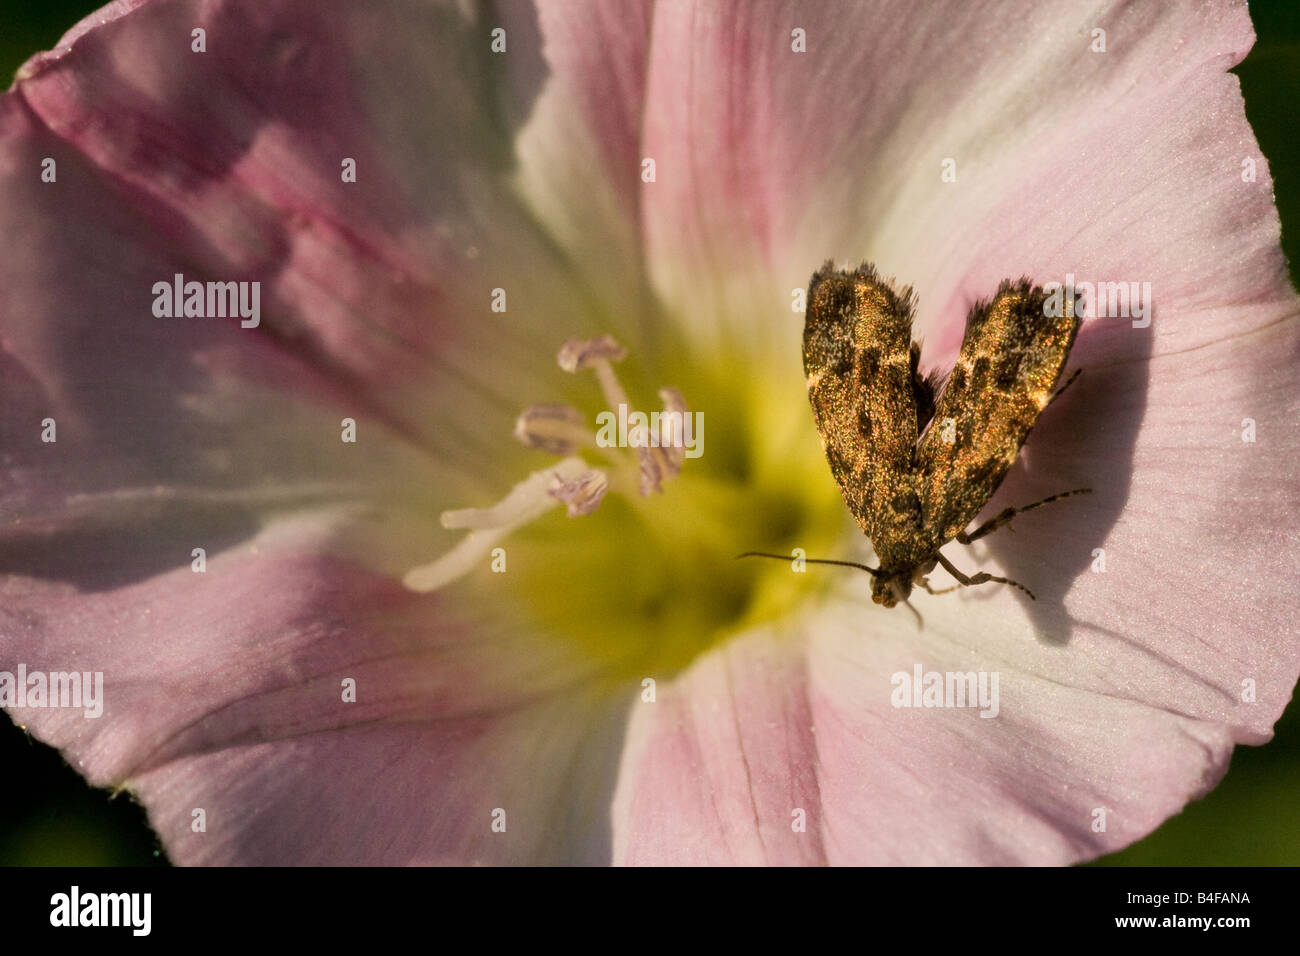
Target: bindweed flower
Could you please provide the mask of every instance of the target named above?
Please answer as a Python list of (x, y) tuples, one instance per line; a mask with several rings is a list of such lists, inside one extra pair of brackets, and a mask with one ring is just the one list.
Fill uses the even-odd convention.
[[(14, 694), (0, 704), (94, 783), (136, 795), (176, 863), (1067, 863), (1126, 846), (1217, 783), (1235, 743), (1265, 743), (1297, 680), (1297, 297), (1287, 281), (1267, 164), (1245, 119), (1233, 67), (1254, 42), (1245, 4), (1184, 2), (1099, 9), (1071, 4), (504, 3), (159, 0), (111, 4), (26, 65), (0, 104), (0, 467), (0, 673), (102, 673), (102, 714)], [(1070, 361), (1083, 375), (1042, 417), (987, 513), (1084, 486), (1094, 493), (1033, 512), (970, 548), (947, 547), (954, 564), (1031, 583), (1038, 600), (997, 584), (913, 599), (925, 622), (872, 605), (865, 575), (804, 564), (808, 556), (870, 561), (818, 447), (799, 362), (804, 289), (825, 259), (871, 262), (917, 289), (924, 366), (950, 365), (969, 306), (1010, 276), (1057, 284), (1085, 319)], [(791, 564), (734, 561), (751, 548), (792, 554)]]

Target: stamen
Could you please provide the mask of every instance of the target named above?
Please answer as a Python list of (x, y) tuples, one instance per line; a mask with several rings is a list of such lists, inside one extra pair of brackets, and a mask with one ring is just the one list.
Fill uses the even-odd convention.
[[(627, 395), (613, 369), (613, 363), (626, 357), (626, 350), (607, 334), (590, 340), (570, 339), (561, 348), (556, 360), (561, 368), (572, 373), (588, 367), (595, 372), (609, 408), (616, 413), (631, 406)], [(662, 435), (651, 436), (647, 426), (638, 423), (630, 427), (627, 437), (628, 445), (633, 448), (638, 459), (639, 477), (639, 492), (643, 497), (662, 490), (662, 482), (680, 472), (680, 456), (675, 461), (673, 454), (662, 449)], [(686, 405), (676, 389), (664, 389), (659, 394), (667, 402), (671, 392), (684, 414)], [(671, 451), (682, 452), (680, 448)]]
[(679, 473), (685, 457), (686, 430), (690, 427), (687, 418), (689, 414), (685, 400), (677, 388), (667, 387), (660, 390), (658, 394), (664, 403), (665, 414), (661, 416), (658, 455), (661, 460), (661, 467), (669, 478)]
[(562, 345), (557, 357), (561, 368), (571, 373), (590, 366), (597, 361), (613, 362), (622, 361), (627, 355), (626, 351), (610, 334), (604, 334), (595, 338), (587, 340), (574, 337), (568, 340)]
[(561, 369), (571, 373), (590, 367), (596, 374), (609, 409), (617, 411), (621, 404), (630, 407), (628, 398), (612, 367), (612, 363), (624, 360), (628, 352), (609, 335), (605, 334), (594, 339), (586, 340), (574, 338), (565, 342), (556, 358)]
[[(607, 474), (591, 467), (574, 453), (594, 447), (615, 462), (615, 487), (631, 491), (630, 461), (615, 448), (603, 448), (579, 411), (563, 404), (535, 404), (525, 409), (515, 423), (514, 436), (527, 447), (566, 457), (553, 467), (533, 473), (491, 508), (450, 510), (441, 515), (443, 527), (465, 529), (470, 533), (439, 559), (409, 571), (403, 579), (405, 587), (418, 592), (432, 591), (464, 575), (478, 565), (495, 544), (517, 528), (532, 521), (562, 501), (570, 518), (594, 513), (611, 487)], [(686, 454), (686, 437), (691, 426), (684, 398), (676, 388), (664, 388), (658, 393), (665, 405), (665, 413), (629, 425), (626, 443), (636, 454), (639, 475), (638, 490), (643, 497), (660, 490), (664, 480), (679, 474)], [(560, 349), (556, 359), (561, 368), (571, 373), (588, 368), (596, 374), (608, 407), (622, 420), (631, 404), (612, 366), (626, 357), (626, 350), (609, 334), (590, 339), (570, 339)]]
[(586, 427), (581, 413), (569, 406), (554, 404), (537, 404), (525, 409), (516, 421), (514, 435), (524, 446), (560, 456), (572, 455), (580, 448), (594, 446), (595, 442), (593, 433)]
[(572, 518), (589, 514), (595, 511), (608, 490), (609, 483), (605, 474), (598, 470), (592, 469), (577, 478), (567, 481), (555, 476), (548, 494), (566, 504), (568, 516)]
[(533, 473), (517, 485), (497, 505), (484, 509), (462, 509), (444, 512), (440, 520), (445, 528), (467, 529), (471, 532), (457, 545), (433, 562), (413, 569), (404, 576), (403, 583), (408, 589), (422, 593), (437, 589), (467, 573), (485, 557), (496, 543), (517, 528), (534, 520), (560, 502), (550, 493), (557, 478), (562, 482), (571, 482), (587, 474), (591, 469), (581, 458), (565, 458), (553, 467)]

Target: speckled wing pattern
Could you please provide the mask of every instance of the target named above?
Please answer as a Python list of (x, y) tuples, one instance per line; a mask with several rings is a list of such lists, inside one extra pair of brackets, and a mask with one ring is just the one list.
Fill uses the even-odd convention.
[(964, 338), (956, 362), (938, 399), (933, 420), (916, 447), (915, 469), (926, 531), (935, 549), (953, 538), (973, 520), (990, 498), (1015, 460), (1035, 421), (1052, 398), (1080, 325), (1073, 314), (1054, 317), (1044, 314), (1045, 293), (1025, 279), (1003, 281), (992, 299), (975, 304), (968, 314)]
[(934, 409), (932, 384), (918, 375), (919, 348), (910, 341), (915, 299), (909, 286), (897, 292), (867, 264), (854, 271), (836, 271), (829, 261), (814, 275), (810, 283), (804, 334), (804, 363), (809, 399), (827, 460), (848, 507), (884, 561), (889, 557), (881, 552), (914, 541), (920, 530), (920, 500), (913, 460), (919, 434)]

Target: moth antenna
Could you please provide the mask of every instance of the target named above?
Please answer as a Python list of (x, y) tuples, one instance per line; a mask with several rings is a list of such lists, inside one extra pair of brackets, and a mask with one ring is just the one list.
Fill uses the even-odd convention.
[[(827, 559), (803, 558), (804, 563), (822, 564), (843, 566), (856, 568), (867, 572), (878, 578), (881, 574), (879, 569), (870, 567), (859, 563)], [(737, 555), (737, 560), (747, 557), (763, 557), (786, 561), (795, 561), (795, 556), (752, 551)]]

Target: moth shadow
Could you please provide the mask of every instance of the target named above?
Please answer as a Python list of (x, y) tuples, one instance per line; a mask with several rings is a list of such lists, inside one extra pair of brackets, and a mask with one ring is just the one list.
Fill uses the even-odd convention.
[[(1025, 506), (1057, 493), (1089, 487), (1091, 494), (1073, 496), (1016, 516), (1012, 522), (967, 548), (949, 546), (944, 553), (967, 574), (986, 569), (979, 564), (986, 555), (1006, 570), (1000, 573), (1028, 587), (1037, 599), (1012, 589), (1026, 606), (1039, 642), (1064, 646), (1077, 629), (1107, 630), (1070, 616), (1064, 600), (1079, 575), (1104, 571), (1104, 542), (1123, 511), (1132, 487), (1135, 444), (1146, 409), (1155, 312), (1148, 328), (1133, 328), (1128, 319), (1096, 319), (1085, 322), (1074, 347), (1070, 367), (1083, 370), (1075, 382), (1043, 412), (1014, 465), (975, 525), (1009, 506)], [(961, 591), (963, 599), (984, 591), (990, 599), (998, 585), (987, 584)]]

